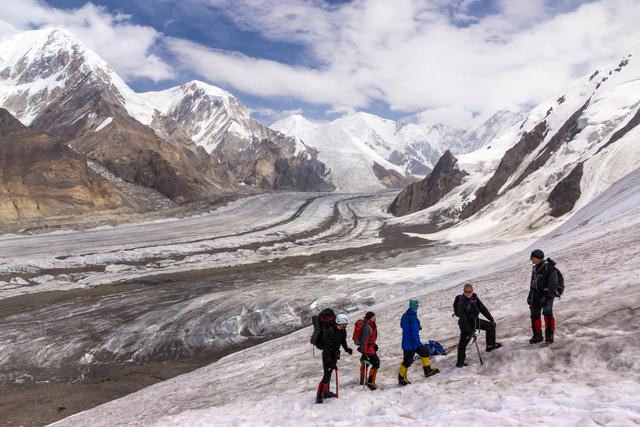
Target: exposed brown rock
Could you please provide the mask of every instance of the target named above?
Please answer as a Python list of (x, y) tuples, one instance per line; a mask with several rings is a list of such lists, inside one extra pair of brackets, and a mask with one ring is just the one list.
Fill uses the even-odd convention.
[[(77, 88), (48, 106), (32, 123), (32, 128), (49, 134), (60, 140), (67, 140), (74, 149), (102, 164), (115, 174), (126, 181), (153, 188), (179, 203), (192, 201), (235, 188), (234, 180), (215, 159), (211, 158), (202, 148), (198, 147), (176, 130), (176, 139), (167, 132), (166, 139), (160, 138), (150, 127), (143, 125), (128, 115), (113, 93), (93, 84)], [(110, 117), (112, 122), (96, 132), (97, 127)]]
[(465, 207), (460, 218), (467, 218), (479, 211), (493, 201), (497, 197), (500, 190), (511, 176), (515, 173), (525, 157), (535, 150), (545, 138), (547, 128), (546, 121), (542, 121), (530, 132), (525, 132), (518, 143), (508, 150), (507, 150), (494, 174), (483, 187), (479, 188), (476, 192), (475, 199)]
[(439, 160), (430, 174), (422, 180), (412, 184), (403, 190), (394, 200), (389, 208), (389, 212), (397, 216), (400, 216), (419, 211), (434, 205), (439, 201), (454, 188), (461, 184), (464, 177), (468, 174), (457, 167), (457, 160), (448, 149)]
[[(274, 141), (273, 138), (288, 138), (281, 134), (273, 132), (274, 136), (270, 139), (247, 141), (229, 134), (216, 148), (212, 154), (220, 159), (225, 168), (233, 172), (239, 181), (249, 185), (264, 189), (307, 191), (330, 191), (335, 188), (325, 180), (327, 173), (325, 166), (314, 158), (308, 158), (303, 154), (296, 156), (291, 155), (279, 141)], [(312, 157), (315, 153), (311, 150)]]
[(626, 135), (627, 133), (640, 124), (640, 108), (638, 110), (628, 123), (622, 128), (615, 132), (607, 142), (601, 147), (599, 149), (596, 153), (597, 154)]
[(583, 162), (579, 162), (576, 166), (570, 173), (557, 184), (548, 196), (547, 200), (551, 208), (550, 215), (554, 217), (559, 217), (571, 211), (580, 197), (581, 193), (580, 183), (583, 175)]
[(372, 166), (372, 169), (376, 177), (381, 184), (387, 188), (401, 188), (411, 184), (414, 180), (408, 178), (404, 175), (394, 170), (387, 169), (382, 166), (375, 161)]
[(588, 107), (590, 100), (589, 98), (582, 107), (572, 114), (569, 118), (549, 141), (542, 151), (538, 155), (517, 178), (510, 186), (507, 191), (517, 186), (527, 177), (532, 173), (541, 168), (548, 160), (560, 147), (564, 143), (573, 140), (578, 133), (582, 130), (579, 125), (579, 120), (584, 110)]
[(56, 142), (46, 135), (36, 133), (24, 126), (7, 111), (0, 108), (0, 219), (7, 221), (50, 217), (64, 215), (73, 215), (120, 208), (130, 206), (129, 202), (107, 181), (89, 168), (85, 159), (66, 146)]

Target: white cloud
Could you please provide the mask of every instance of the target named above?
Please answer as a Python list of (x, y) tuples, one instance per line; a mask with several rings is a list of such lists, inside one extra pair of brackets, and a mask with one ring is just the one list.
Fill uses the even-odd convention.
[(457, 106), (443, 107), (438, 107), (423, 111), (415, 115), (415, 122), (420, 123), (429, 124), (442, 123), (452, 127), (463, 128), (470, 128), (479, 124), (476, 116), (466, 108), (455, 105)]
[[(534, 104), (556, 95), (581, 73), (618, 59), (624, 52), (624, 47), (640, 39), (640, 2), (631, 0), (605, 0), (576, 6), (574, 1), (531, 0), (519, 2), (504, 0), (498, 1), (498, 13), (474, 21), (467, 15), (474, 1), (360, 0), (338, 6), (327, 6), (324, 2), (285, 0), (190, 0), (220, 7), (242, 28), (259, 32), (267, 39), (297, 43), (305, 47), (313, 67), (298, 67), (226, 51), (212, 50), (194, 43), (174, 39), (168, 40), (167, 46), (181, 60), (181, 64), (213, 82), (223, 82), (241, 91), (260, 96), (286, 96), (317, 104), (329, 104), (335, 112), (365, 108), (373, 102), (382, 100), (398, 111), (417, 111), (429, 109), (435, 114), (453, 106), (468, 115), (472, 110), (484, 116), (506, 106)], [(452, 20), (467, 16), (466, 26), (458, 28)]]
[(128, 15), (112, 14), (102, 8), (89, 3), (78, 9), (64, 10), (53, 8), (40, 1), (32, 0), (23, 0), (19, 2), (4, 2), (0, 14), (0, 35), (16, 31), (44, 27), (55, 27), (67, 29), (114, 67), (117, 72), (125, 79), (138, 78), (147, 78), (157, 81), (173, 77), (175, 75), (172, 67), (151, 51), (163, 34), (150, 27), (132, 24)]
[(367, 102), (367, 95), (359, 93), (356, 87), (333, 80), (331, 74), (303, 67), (294, 67), (274, 61), (262, 59), (255, 59), (239, 53), (232, 53), (211, 49), (186, 40), (168, 37), (164, 40), (168, 47), (176, 56), (183, 67), (187, 68), (212, 81), (220, 83), (227, 83), (244, 92), (265, 97), (278, 96), (292, 97), (317, 103), (332, 103), (344, 96), (351, 101), (363, 104)]
[(288, 110), (277, 110), (269, 108), (249, 108), (249, 112), (260, 120), (265, 123), (273, 123), (291, 115), (301, 115), (305, 112), (300, 108)]

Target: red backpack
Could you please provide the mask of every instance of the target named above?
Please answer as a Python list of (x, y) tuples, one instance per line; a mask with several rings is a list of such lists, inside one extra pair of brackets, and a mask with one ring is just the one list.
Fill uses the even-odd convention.
[(357, 321), (356, 321), (354, 325), (354, 329), (352, 337), (353, 342), (357, 345), (360, 345), (360, 341), (362, 333), (362, 330), (364, 326), (364, 321), (365, 320), (361, 319)]

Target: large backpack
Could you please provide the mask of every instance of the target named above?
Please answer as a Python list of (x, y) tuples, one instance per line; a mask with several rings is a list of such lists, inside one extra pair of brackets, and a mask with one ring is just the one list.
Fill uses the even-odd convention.
[(457, 311), (457, 305), (461, 298), (464, 298), (464, 294), (460, 294), (455, 297), (453, 304), (453, 310), (454, 312), (452, 316), (454, 315), (457, 317), (459, 317), (459, 313)]
[(335, 322), (336, 317), (334, 311), (330, 308), (326, 308), (317, 315), (312, 315), (313, 330), (312, 335), (310, 339), (310, 343), (322, 350), (323, 346), (323, 331), (327, 328), (332, 326)]
[(354, 344), (359, 346), (363, 328), (364, 326), (364, 319), (360, 319), (354, 323), (354, 329), (352, 337)]
[(565, 286), (564, 282), (564, 278), (560, 270), (556, 268), (558, 279), (558, 283), (556, 289), (555, 296), (559, 298), (563, 295), (564, 290)]

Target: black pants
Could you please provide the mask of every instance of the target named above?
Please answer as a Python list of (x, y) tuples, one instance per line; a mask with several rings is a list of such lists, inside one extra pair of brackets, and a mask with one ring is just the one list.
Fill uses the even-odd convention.
[(414, 357), (416, 353), (421, 357), (429, 357), (429, 354), (427, 350), (424, 345), (420, 345), (417, 349), (413, 350), (403, 350), (403, 365), (408, 368), (412, 365)]
[(554, 298), (547, 295), (548, 294), (534, 292), (531, 296), (530, 311), (532, 320), (541, 319), (541, 311), (544, 316), (553, 317), (553, 304)]
[[(457, 364), (463, 364), (466, 358), (466, 348), (471, 339), (472, 331), (465, 330), (461, 329), (460, 338), (457, 351)], [(495, 329), (489, 321), (478, 319), (477, 322), (478, 329), (486, 331), (486, 343), (487, 347), (492, 346), (496, 343), (496, 338)]]
[(338, 358), (335, 354), (331, 354), (331, 353), (327, 351), (322, 351), (323, 372), (323, 376), (321, 382), (323, 384), (330, 384), (331, 376), (334, 369), (337, 369), (337, 362)]
[(363, 361), (367, 361), (370, 365), (372, 369), (379, 369), (380, 365), (380, 360), (377, 354), (369, 355), (364, 355), (364, 353), (360, 360)]

